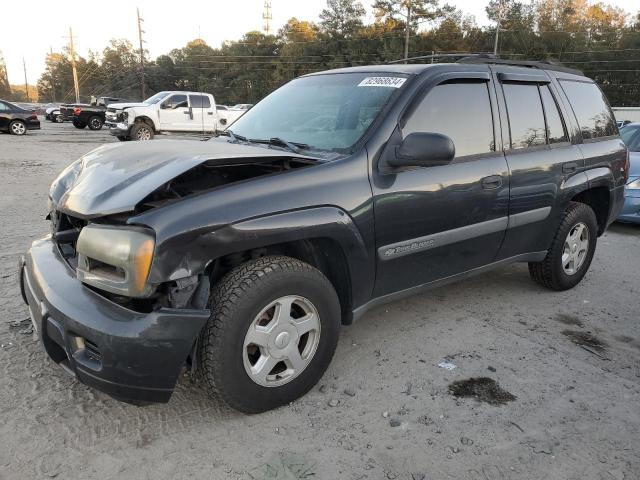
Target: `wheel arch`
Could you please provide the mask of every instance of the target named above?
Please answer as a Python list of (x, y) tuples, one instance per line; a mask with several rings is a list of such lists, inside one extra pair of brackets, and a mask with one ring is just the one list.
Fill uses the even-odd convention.
[(157, 129), (154, 121), (149, 117), (145, 115), (140, 115), (135, 117), (134, 123), (139, 121), (145, 123), (151, 127), (154, 131), (154, 133), (157, 132)]
[(150, 282), (157, 283), (169, 281), (179, 276), (207, 273), (213, 283), (234, 267), (252, 259), (267, 255), (279, 254), (289, 256), (310, 264), (319, 270), (331, 281), (340, 299), (343, 324), (351, 323), (353, 309), (367, 300), (373, 286), (374, 271), (364, 240), (352, 219), (343, 211), (335, 207), (317, 207), (264, 216), (235, 223), (213, 231), (203, 233), (179, 235), (156, 246), (156, 253), (150, 275)]
[(563, 202), (566, 206), (570, 202), (578, 202), (588, 205), (595, 213), (598, 225), (598, 235), (602, 235), (607, 227), (609, 215), (611, 207), (611, 190), (614, 185), (614, 178), (611, 169), (607, 167), (600, 167), (587, 170), (571, 177), (566, 180), (563, 185), (563, 189), (565, 193)]

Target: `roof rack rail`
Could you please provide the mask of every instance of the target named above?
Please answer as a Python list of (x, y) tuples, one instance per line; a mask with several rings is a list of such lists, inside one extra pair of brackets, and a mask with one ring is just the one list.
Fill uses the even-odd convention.
[(423, 56), (410, 57), (406, 59), (401, 59), (388, 62), (386, 64), (394, 64), (411, 61), (439, 58), (459, 58), (455, 63), (466, 63), (489, 64), (518, 66), (548, 70), (574, 74), (584, 76), (583, 72), (579, 70), (566, 67), (560, 63), (547, 60), (532, 61), (526, 60), (515, 60), (503, 59), (493, 54), (487, 53), (443, 53)]
[(516, 60), (502, 59), (494, 55), (473, 55), (466, 56), (457, 61), (457, 63), (476, 63), (517, 66), (533, 68), (569, 73), (576, 75), (584, 76), (584, 73), (580, 70), (567, 67), (559, 63), (548, 60), (528, 61), (530, 60)]
[(427, 59), (442, 58), (453, 58), (460, 57), (471, 58), (478, 57), (487, 58), (494, 55), (490, 54), (484, 53), (442, 53), (440, 54), (436, 54), (421, 56), (412, 57), (395, 60), (386, 62), (389, 64), (395, 64), (410, 61)]

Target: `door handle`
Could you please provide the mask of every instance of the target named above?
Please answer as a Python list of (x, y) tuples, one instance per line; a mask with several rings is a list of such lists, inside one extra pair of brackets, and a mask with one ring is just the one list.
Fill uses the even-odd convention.
[(490, 190), (496, 189), (502, 186), (502, 177), (499, 175), (491, 175), (493, 176), (488, 176), (481, 179), (481, 184), (483, 189)]
[(211, 116), (212, 114), (213, 116), (213, 112), (208, 112), (207, 114)]
[(575, 162), (567, 162), (569, 163), (564, 163), (562, 166), (562, 172), (565, 173), (572, 173), (576, 172), (578, 168), (578, 164)]

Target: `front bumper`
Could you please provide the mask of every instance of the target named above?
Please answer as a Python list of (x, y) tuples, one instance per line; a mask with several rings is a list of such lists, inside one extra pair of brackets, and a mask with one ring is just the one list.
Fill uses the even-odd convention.
[(627, 190), (625, 193), (624, 205), (621, 212), (617, 218), (617, 220), (627, 222), (640, 223), (640, 190)]
[(80, 381), (123, 401), (140, 402), (165, 402), (169, 400), (184, 363), (209, 315), (207, 310), (174, 309), (162, 308), (150, 313), (142, 313), (130, 310), (109, 300), (85, 286), (75, 278), (75, 273), (62, 257), (57, 246), (49, 236), (35, 242), (20, 264), (20, 286), (38, 334), (49, 356)]
[(104, 126), (108, 129), (110, 134), (114, 136), (128, 136), (131, 128), (128, 124), (122, 123), (115, 123), (111, 121), (105, 121)]

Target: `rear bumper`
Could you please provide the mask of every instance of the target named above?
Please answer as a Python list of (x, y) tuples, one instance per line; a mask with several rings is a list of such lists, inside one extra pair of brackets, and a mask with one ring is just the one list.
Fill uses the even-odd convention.
[(623, 207), (617, 218), (620, 221), (638, 223), (640, 223), (640, 190), (628, 190), (625, 192), (624, 203)]
[(207, 310), (168, 309), (164, 308), (148, 313), (132, 311), (107, 299), (76, 280), (75, 273), (61, 256), (57, 247), (48, 236), (35, 242), (20, 263), (20, 287), (41, 340), (49, 357), (82, 382), (121, 400), (136, 402), (165, 402), (169, 400), (184, 363), (208, 317)]
[(27, 121), (26, 126), (28, 131), (29, 130), (38, 130), (41, 128), (40, 121), (38, 120), (34, 121)]
[(609, 215), (607, 221), (607, 227), (616, 220), (620, 213), (623, 209), (625, 201), (625, 191), (624, 186), (620, 186), (610, 190), (610, 208)]

